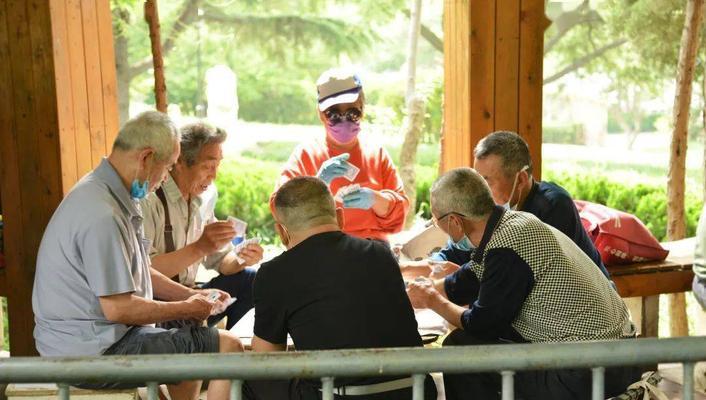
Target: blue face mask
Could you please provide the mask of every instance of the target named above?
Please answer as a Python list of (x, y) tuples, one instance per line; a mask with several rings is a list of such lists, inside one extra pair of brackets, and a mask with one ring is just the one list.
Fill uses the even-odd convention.
[(130, 194), (133, 199), (138, 200), (143, 199), (147, 195), (149, 186), (149, 180), (145, 180), (140, 186), (138, 179), (133, 179), (131, 186)]
[(452, 247), (458, 250), (466, 252), (471, 252), (474, 248), (468, 237), (465, 235), (457, 242), (456, 242), (451, 238), (450, 237), (447, 243), (448, 247)]
[[(464, 235), (458, 242), (454, 241), (450, 235), (447, 243), (449, 247), (451, 247), (461, 251), (468, 252), (472, 251), (474, 248), (467, 235)], [(448, 230), (450, 230), (450, 218), (449, 221), (449, 225)]]

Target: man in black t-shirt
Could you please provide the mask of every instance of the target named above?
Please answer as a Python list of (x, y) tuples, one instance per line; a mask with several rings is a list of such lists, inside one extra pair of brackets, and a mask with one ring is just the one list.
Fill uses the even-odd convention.
[[(274, 214), (277, 231), (288, 251), (261, 266), (254, 284), (255, 321), (252, 351), (285, 351), (287, 334), (291, 335), (297, 350), (351, 349), (359, 348), (412, 347), (422, 345), (412, 307), (406, 293), (398, 265), (389, 248), (382, 242), (355, 238), (340, 231), (341, 213), (335, 209), (335, 203), (326, 185), (315, 177), (299, 177), (286, 182), (274, 196)], [(343, 378), (334, 380), (336, 398), (353, 398), (361, 400), (411, 398), (412, 377), (398, 376), (380, 376), (367, 378)], [(270, 382), (247, 382), (246, 397), (259, 399), (316, 399), (321, 397), (319, 381), (296, 381), (277, 384)], [(428, 379), (425, 399), (435, 399), (436, 395), (432, 380)]]

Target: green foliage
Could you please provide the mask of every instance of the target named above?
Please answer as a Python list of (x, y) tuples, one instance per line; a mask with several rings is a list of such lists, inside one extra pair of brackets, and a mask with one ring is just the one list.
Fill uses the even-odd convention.
[[(666, 190), (663, 186), (639, 184), (633, 185), (612, 181), (604, 176), (586, 175), (571, 175), (564, 173), (556, 173), (548, 172), (546, 176), (546, 180), (555, 182), (563, 187), (576, 199), (586, 200), (604, 205), (633, 214), (641, 220), (660, 242), (666, 240), (667, 212), (667, 199)], [(687, 192), (685, 198), (687, 236), (694, 236), (701, 210), (702, 202), (696, 195)]]
[(239, 110), (239, 119), (250, 121), (291, 124), (317, 124), (319, 120), (315, 110), (316, 98), (315, 86), (309, 82), (293, 79), (287, 74), (282, 74), (280, 70), (263, 68), (259, 70), (244, 71), (239, 77), (240, 84), (238, 92), (240, 109)]
[(283, 163), (288, 160), (290, 155), (298, 143), (296, 142), (280, 142), (272, 141), (270, 142), (257, 142), (255, 146), (247, 148), (242, 152), (242, 156), (259, 160), (266, 160), (270, 162)]
[[(287, 158), (293, 143), (278, 145), (270, 143), (263, 145), (265, 149), (258, 156), (265, 156), (270, 161), (266, 162), (247, 157), (232, 159), (224, 162), (220, 169), (216, 182), (219, 192), (219, 199), (216, 209), (216, 215), (220, 220), (232, 214), (249, 222), (249, 234), (261, 236), (267, 244), (277, 241), (269, 206), (269, 198), (280, 173), (282, 160)], [(589, 173), (575, 174), (550, 172), (545, 173), (546, 180), (555, 182), (563, 187), (575, 198), (602, 204), (636, 215), (660, 241), (666, 240), (666, 190), (662, 185), (640, 184), (629, 184), (614, 181), (604, 176), (597, 176)], [(438, 168), (435, 163), (424, 165), (418, 163), (416, 167), (417, 178), (416, 187), (417, 200), (414, 212), (430, 219), (429, 200), (429, 192), (431, 185), (438, 175)], [(697, 195), (689, 192), (685, 195), (686, 211), (687, 235), (693, 237), (702, 207), (702, 202)], [(396, 149), (392, 148), (389, 153), (394, 154)]]
[(438, 176), (438, 167), (426, 167), (418, 165), (415, 167), (416, 175), (416, 195), (415, 214), (420, 214), (425, 219), (431, 219), (430, 200), (430, 189), (433, 182)]
[(573, 144), (584, 144), (584, 137), (581, 125), (573, 125), (571, 126), (544, 126), (542, 129), (542, 139), (543, 143)]
[(215, 212), (218, 219), (224, 219), (228, 216), (234, 216), (248, 222), (248, 236), (260, 236), (266, 244), (274, 243), (276, 236), (274, 229), (274, 220), (269, 209), (269, 198), (280, 173), (279, 167), (274, 164), (251, 159), (231, 159), (223, 162), (220, 168), (216, 181), (219, 197)]
[[(651, 113), (640, 118), (640, 123), (639, 132), (653, 132), (657, 130), (656, 124), (658, 119), (662, 117), (662, 114), (656, 113)], [(624, 132), (623, 128), (619, 124), (614, 117), (612, 113), (608, 113), (607, 133), (620, 133)], [(626, 114), (625, 117), (628, 120), (634, 120), (634, 115)]]
[(424, 133), (423, 142), (430, 143), (438, 142), (440, 138), (442, 127), (443, 88), (444, 89), (443, 81), (441, 80), (435, 82), (431, 91), (427, 97), (426, 112), (424, 126)]

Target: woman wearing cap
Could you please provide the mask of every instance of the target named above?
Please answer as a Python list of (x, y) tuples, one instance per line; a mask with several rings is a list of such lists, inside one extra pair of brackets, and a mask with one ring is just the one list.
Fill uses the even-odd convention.
[(364, 107), (364, 95), (360, 79), (353, 73), (339, 69), (332, 69), (323, 73), (317, 80), (319, 117), (325, 128), (325, 138), (298, 146), (291, 155), (281, 175), (276, 189), (295, 176), (316, 176), (326, 182), (334, 195), (349, 185), (359, 185), (341, 192), (336, 200), (344, 209), (344, 232), (358, 237), (382, 240), (387, 240), (387, 235), (401, 231), (410, 202), (404, 192), (402, 182), (388, 153), (381, 147), (363, 143), (358, 138)]

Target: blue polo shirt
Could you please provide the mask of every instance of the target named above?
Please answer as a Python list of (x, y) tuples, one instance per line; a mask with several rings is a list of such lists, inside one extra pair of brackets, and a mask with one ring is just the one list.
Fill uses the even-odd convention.
[(45, 230), (38, 253), (32, 300), (35, 322), (34, 336), (37, 349), (42, 356), (80, 356), (99, 355), (125, 335), (131, 327), (106, 319), (100, 303), (99, 297), (127, 293), (151, 300), (153, 295), (150, 273), (149, 242), (144, 239), (142, 224), (143, 220), (138, 203), (133, 200), (118, 174), (108, 160), (104, 158), (96, 169), (81, 179), (58, 206)]

